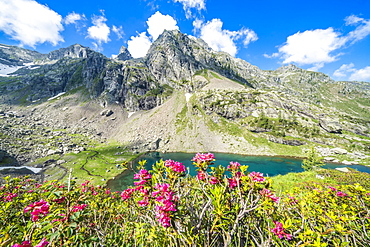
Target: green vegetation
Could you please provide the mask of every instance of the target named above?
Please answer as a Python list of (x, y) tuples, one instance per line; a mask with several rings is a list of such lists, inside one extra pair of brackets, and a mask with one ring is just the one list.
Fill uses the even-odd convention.
[[(352, 175), (323, 170), (311, 171), (298, 174), (290, 174), (270, 179), (257, 172), (247, 172), (247, 166), (241, 166), (236, 162), (231, 162), (228, 167), (217, 167), (210, 169), (209, 164), (216, 163), (213, 154), (196, 154), (193, 160), (198, 172), (196, 178), (185, 175), (186, 168), (180, 163), (168, 160), (156, 163), (151, 171), (143, 170), (145, 162), (139, 163), (138, 172), (134, 177), (136, 181), (134, 185), (121, 192), (112, 192), (106, 188), (87, 181), (79, 184), (71, 177), (63, 183), (51, 181), (40, 184), (28, 178), (6, 178), (6, 183), (0, 187), (0, 214), (8, 217), (0, 217), (0, 241), (3, 246), (15, 246), (26, 241), (38, 246), (205, 246), (258, 246), (262, 244), (268, 246), (368, 246), (370, 230), (370, 206), (369, 175), (356, 172)], [(357, 179), (363, 179), (363, 184), (351, 183)], [(323, 175), (324, 179), (315, 178), (317, 173)], [(106, 153), (112, 153), (114, 149), (106, 149)], [(230, 173), (227, 177), (226, 170)]]
[(110, 144), (108, 145), (103, 145), (92, 147), (85, 151), (74, 153), (73, 152), (62, 156), (58, 155), (49, 156), (42, 159), (38, 159), (35, 163), (43, 163), (48, 160), (62, 160), (66, 161), (60, 165), (48, 168), (44, 173), (50, 177), (47, 178), (53, 180), (57, 179), (65, 182), (68, 178), (67, 173), (72, 172), (71, 174), (75, 179), (79, 183), (85, 180), (91, 181), (97, 185), (103, 185), (110, 179), (125, 171), (123, 167), (118, 165), (132, 160), (138, 156), (126, 151), (123, 147), (118, 144)]
[(170, 86), (166, 84), (162, 85), (158, 84), (155, 85), (157, 86), (153, 88), (146, 92), (147, 93), (143, 96), (146, 97), (153, 96), (155, 97), (160, 96), (167, 97), (171, 96), (173, 92), (173, 88)]
[(288, 132), (294, 131), (298, 132), (302, 137), (309, 138), (313, 137), (322, 136), (318, 127), (316, 126), (304, 126), (296, 120), (289, 120), (281, 118), (271, 118), (267, 117), (262, 113), (259, 117), (255, 118), (249, 118), (247, 121), (250, 126), (265, 129), (271, 131), (270, 134), (280, 137), (285, 137)]
[(309, 171), (316, 170), (320, 168), (324, 165), (325, 165), (323, 161), (322, 162), (322, 157), (319, 156), (315, 150), (314, 146), (312, 146), (308, 152), (307, 156), (308, 157), (303, 160), (302, 167), (305, 171)]

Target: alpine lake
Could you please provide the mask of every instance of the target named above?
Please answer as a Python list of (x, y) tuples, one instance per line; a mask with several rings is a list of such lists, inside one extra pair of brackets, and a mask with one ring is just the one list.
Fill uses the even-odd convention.
[[(298, 158), (273, 156), (251, 156), (235, 154), (221, 153), (214, 153), (216, 159), (212, 166), (217, 166), (221, 165), (227, 167), (231, 161), (238, 162), (242, 165), (247, 165), (249, 173), (253, 171), (264, 173), (264, 176), (272, 177), (278, 175), (284, 175), (290, 173), (298, 173), (304, 171), (301, 165), (303, 160)], [(135, 168), (140, 160), (146, 160), (145, 170), (151, 170), (153, 164), (162, 159), (164, 161), (169, 159), (183, 163), (187, 168), (187, 173), (192, 176), (196, 175), (196, 168), (192, 163), (192, 159), (195, 155), (195, 153), (180, 153), (182, 152), (170, 153), (150, 152), (143, 155), (136, 159), (132, 162), (132, 167)], [(113, 191), (121, 191), (132, 185), (136, 180), (133, 179), (134, 174), (138, 171), (129, 168), (114, 178), (107, 182), (107, 186)], [(370, 173), (370, 166), (354, 165), (349, 166), (337, 163), (325, 163), (324, 168), (331, 169), (349, 167), (362, 172)]]

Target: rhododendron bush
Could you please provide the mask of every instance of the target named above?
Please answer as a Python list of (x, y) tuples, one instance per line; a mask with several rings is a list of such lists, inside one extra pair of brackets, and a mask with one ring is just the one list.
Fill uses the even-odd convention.
[(87, 181), (79, 186), (70, 180), (66, 185), (54, 180), (39, 184), (33, 180), (22, 178), (6, 179), (6, 183), (0, 186), (0, 246), (370, 246), (370, 192), (359, 185), (333, 185), (309, 183), (294, 188), (278, 197), (271, 188), (271, 179), (258, 172), (247, 172), (247, 166), (242, 166), (236, 162), (231, 162), (228, 167), (214, 166), (215, 158), (212, 153), (197, 154), (193, 159), (193, 163), (197, 168), (197, 175), (193, 177), (188, 175), (183, 164), (172, 160), (161, 161), (154, 164), (151, 171), (144, 169), (145, 162), (140, 162), (134, 178), (134, 184), (123, 191), (113, 192), (106, 188), (94, 185)]

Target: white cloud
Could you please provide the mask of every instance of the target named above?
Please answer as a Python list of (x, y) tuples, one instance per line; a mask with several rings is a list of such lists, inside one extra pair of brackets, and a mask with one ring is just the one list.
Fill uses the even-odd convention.
[(274, 53), (270, 55), (265, 53), (265, 54), (262, 55), (266, 58), (275, 58), (280, 56), (280, 54), (278, 53)]
[(112, 31), (117, 35), (118, 39), (122, 39), (124, 34), (123, 27), (121, 26), (118, 27), (114, 25), (113, 24)]
[(188, 19), (192, 17), (192, 14), (191, 9), (195, 9), (198, 11), (205, 10), (205, 0), (172, 0), (175, 2), (180, 2), (183, 6), (184, 11), (185, 9), (186, 16)]
[(301, 65), (312, 64), (314, 65), (322, 63), (326, 63), (336, 61), (339, 54), (334, 55), (331, 53), (344, 45), (344, 40), (340, 36), (340, 34), (334, 31), (332, 27), (324, 30), (320, 29), (312, 30), (301, 33), (299, 32), (287, 38), (287, 42), (281, 47), (279, 48), (279, 52), (284, 59), (283, 63), (290, 63), (294, 62)]
[(127, 48), (131, 54), (134, 58), (144, 57), (149, 49), (151, 45), (151, 41), (150, 40), (147, 36), (145, 32), (143, 32), (138, 35), (140, 36), (132, 36), (130, 40), (128, 42), (128, 48)]
[(169, 15), (163, 15), (158, 11), (154, 14), (148, 18), (147, 23), (148, 27), (147, 31), (150, 37), (147, 36), (146, 32), (139, 33), (139, 36), (132, 36), (128, 43), (128, 49), (131, 54), (134, 58), (137, 58), (145, 56), (151, 45), (153, 41), (154, 41), (162, 34), (164, 30), (179, 30), (177, 23), (175, 19)]
[(314, 66), (307, 69), (309, 71), (315, 71), (316, 72), (323, 67), (324, 67), (324, 63), (315, 63)]
[(365, 20), (365, 19), (354, 16), (351, 16), (346, 18), (346, 24), (349, 25), (358, 25), (355, 30), (351, 31), (346, 37), (346, 40), (352, 44), (353, 44), (358, 41), (363, 39), (370, 34), (370, 20)]
[(61, 23), (63, 18), (57, 13), (46, 6), (38, 3), (33, 0), (0, 0), (1, 5), (0, 10), (0, 30), (9, 35), (12, 39), (20, 41), (22, 45), (27, 45), (33, 47), (38, 44), (48, 42), (54, 45), (64, 41), (62, 36), (60, 34), (64, 29)]
[(101, 45), (102, 43), (106, 43), (111, 40), (109, 39), (110, 29), (105, 22), (108, 20), (103, 16), (94, 16), (92, 19), (93, 26), (89, 27), (88, 30), (88, 35), (87, 37), (97, 41), (93, 43), (95, 47), (97, 50), (101, 50)]
[(147, 23), (148, 27), (147, 31), (152, 37), (153, 41), (157, 39), (158, 38), (160, 34), (162, 34), (164, 30), (179, 30), (176, 20), (171, 16), (169, 15), (163, 15), (158, 11), (150, 17), (148, 19), (146, 23)]
[(74, 12), (73, 12), (69, 14), (64, 18), (64, 23), (68, 25), (69, 24), (74, 24), (78, 21), (83, 20), (85, 19), (85, 15), (81, 15)]
[(302, 32), (298, 32), (288, 37), (286, 42), (279, 48), (278, 57), (275, 52), (272, 56), (266, 55), (263, 56), (270, 58), (279, 57), (283, 59), (283, 63), (297, 63), (300, 65), (313, 65), (312, 69), (317, 70), (323, 67), (325, 63), (329, 63), (338, 60), (342, 54), (340, 50), (361, 40), (370, 35), (370, 20), (369, 20), (352, 15), (345, 18), (345, 24), (347, 25), (357, 26), (354, 30), (346, 34), (344, 34), (337, 32), (331, 27), (324, 29), (309, 30)]
[(353, 25), (364, 20), (363, 18), (358, 17), (354, 15), (352, 15), (345, 18), (346, 23), (344, 24), (349, 25)]
[(333, 73), (333, 76), (338, 77), (346, 77), (348, 73), (356, 71), (354, 68), (354, 64), (352, 63), (348, 64), (344, 64), (338, 69)]
[(348, 79), (351, 81), (369, 81), (370, 83), (370, 66), (368, 66), (362, 69), (356, 69), (354, 64), (352, 63), (348, 64), (344, 64), (338, 69), (333, 73), (333, 76), (340, 78), (346, 77), (349, 75)]
[(235, 56), (237, 52), (237, 47), (235, 41), (241, 39), (246, 47), (250, 42), (256, 41), (258, 38), (256, 33), (252, 30), (244, 28), (238, 31), (231, 31), (222, 29), (223, 23), (220, 19), (214, 19), (206, 23), (202, 23), (198, 20), (193, 22), (194, 27), (200, 31), (200, 37), (212, 48), (217, 51), (221, 51), (228, 52), (230, 55)]
[(368, 66), (362, 69), (356, 70), (355, 70), (349, 78), (349, 80), (354, 81), (366, 81), (370, 82), (370, 66)]
[(248, 46), (250, 43), (258, 40), (258, 36), (257, 35), (254, 31), (250, 29), (245, 28), (243, 29), (242, 29), (240, 34), (243, 38), (244, 35), (245, 37), (243, 42), (244, 46)]
[(195, 30), (200, 29), (203, 23), (203, 20), (197, 19), (196, 18), (193, 22), (193, 27), (194, 25)]

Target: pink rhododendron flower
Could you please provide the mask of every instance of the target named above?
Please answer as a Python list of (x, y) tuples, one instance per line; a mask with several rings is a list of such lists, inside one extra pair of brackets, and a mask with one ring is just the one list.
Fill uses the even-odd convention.
[(17, 197), (17, 193), (5, 193), (6, 196), (4, 197), (4, 201), (13, 201), (11, 200), (15, 197)]
[(144, 185), (147, 181), (147, 180), (152, 178), (151, 174), (146, 170), (144, 169), (140, 170), (139, 173), (135, 174), (134, 175), (134, 179), (141, 179), (137, 182), (134, 182), (134, 184), (135, 186), (140, 185)]
[(45, 238), (43, 239), (42, 239), (40, 243), (35, 246), (36, 247), (44, 247), (48, 245), (49, 244), (48, 240), (47, 242)]
[(36, 202), (31, 204), (24, 209), (24, 212), (27, 212), (32, 210), (31, 215), (32, 221), (36, 221), (39, 219), (39, 215), (42, 214), (44, 216), (49, 213), (49, 206), (48, 202), (47, 202), (42, 199), (38, 202)]
[(147, 170), (143, 169), (138, 172), (140, 173), (134, 174), (134, 179), (143, 179), (141, 180), (151, 179), (151, 175)]
[(285, 238), (289, 240), (292, 239), (292, 238), (291, 234), (288, 234), (284, 232), (285, 228), (284, 230), (282, 223), (277, 221), (274, 221), (275, 227), (276, 228), (271, 229), (271, 233), (272, 232), (276, 235), (281, 239), (285, 237)]
[(332, 191), (337, 191), (337, 189), (333, 187), (329, 186), (329, 187), (331, 190)]
[(212, 184), (216, 184), (220, 183), (220, 180), (217, 178), (213, 176), (209, 178), (211, 179), (208, 181)]
[(199, 180), (205, 180), (207, 177), (207, 175), (204, 171), (200, 170), (202, 171), (198, 171), (197, 178)]
[(251, 172), (248, 176), (253, 180), (251, 181), (257, 182), (261, 182), (265, 181), (265, 178), (264, 178), (262, 173), (258, 172), (253, 172), (255, 171)]
[(64, 202), (66, 198), (65, 197), (61, 197), (61, 198), (54, 199), (53, 202), (55, 202), (59, 204), (63, 203)]
[(240, 179), (242, 176), (241, 172), (236, 172), (234, 176), (234, 177), (228, 179), (229, 187), (232, 189), (240, 185)]
[(122, 190), (121, 197), (123, 200), (129, 199), (134, 191), (134, 189), (129, 188), (127, 189), (123, 191)]
[(232, 170), (235, 171), (239, 169), (240, 165), (240, 163), (236, 162), (230, 162), (230, 166), (229, 164), (227, 168), (228, 170)]
[(230, 188), (232, 189), (238, 186), (238, 181), (234, 178), (228, 178), (228, 183)]
[(76, 204), (78, 205), (74, 205), (72, 211), (72, 212), (76, 212), (81, 211), (89, 205), (86, 204)]
[(260, 194), (271, 199), (272, 200), (276, 203), (279, 203), (280, 199), (280, 198), (276, 196), (269, 190), (265, 188), (263, 188), (260, 192)]
[(142, 200), (138, 201), (139, 206), (148, 206), (149, 204), (149, 197), (145, 196)]
[(339, 191), (335, 194), (340, 197), (344, 197), (348, 196), (346, 193)]
[(298, 204), (298, 200), (294, 197), (288, 197), (290, 201), (289, 203), (290, 205), (294, 205)]
[(58, 216), (62, 218), (54, 219), (53, 218), (52, 222), (62, 222), (67, 220), (66, 214), (59, 214)]
[(179, 173), (182, 173), (186, 171), (186, 168), (182, 163), (171, 160), (166, 160), (165, 162), (165, 166), (170, 168), (172, 170)]
[(87, 180), (85, 182), (80, 185), (84, 186), (87, 186), (90, 182), (91, 181)]
[(156, 216), (156, 217), (160, 223), (163, 227), (169, 227), (170, 225), (170, 214), (167, 212), (161, 211), (157, 211)]
[(175, 198), (173, 197), (173, 193), (170, 189), (170, 185), (166, 183), (162, 184), (157, 184), (156, 183), (155, 188), (157, 190), (152, 192), (152, 196), (155, 197), (158, 204), (155, 208), (156, 212), (156, 217), (161, 225), (164, 227), (169, 227), (170, 225), (170, 212), (172, 211), (176, 211), (176, 207), (174, 203)]
[[(33, 247), (32, 245), (31, 242), (27, 241), (23, 241), (25, 242), (22, 242), (22, 244), (15, 244), (11, 247)], [(47, 242), (45, 238), (41, 240), (40, 243), (39, 243), (36, 245), (34, 247), (44, 247), (48, 245), (49, 244), (48, 240)]]
[(11, 247), (33, 247), (31, 243), (29, 241), (26, 241), (22, 242), (22, 244), (15, 244)]
[(199, 164), (199, 163), (206, 162), (211, 162), (215, 160), (215, 158), (214, 154), (210, 153), (197, 153), (193, 159), (192, 160)]

